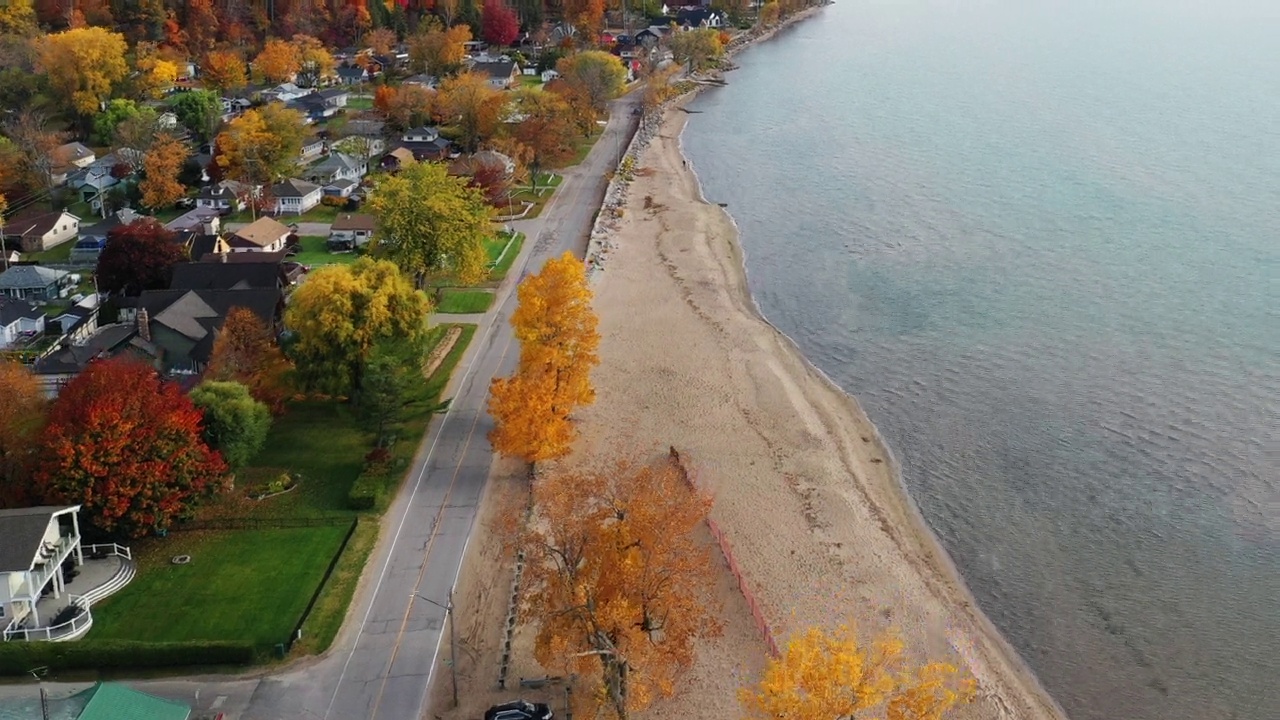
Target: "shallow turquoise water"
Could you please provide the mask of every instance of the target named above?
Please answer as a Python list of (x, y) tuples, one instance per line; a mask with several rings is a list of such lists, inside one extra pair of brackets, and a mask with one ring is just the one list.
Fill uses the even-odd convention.
[(1280, 3), (1257, 0), (1076, 0), (864, 0), (844, 3), (740, 57), (728, 87), (701, 95), (683, 139), (709, 199), (727, 203), (742, 232), (752, 290), (763, 310), (816, 364), (862, 401), (901, 459), (908, 487), (987, 610), (1074, 719), (1280, 718), (1280, 126)]

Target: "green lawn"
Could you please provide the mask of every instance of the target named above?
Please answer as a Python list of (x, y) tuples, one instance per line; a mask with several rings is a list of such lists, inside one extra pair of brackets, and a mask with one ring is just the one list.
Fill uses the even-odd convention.
[(549, 173), (539, 173), (536, 192), (531, 185), (520, 186), (512, 192), (512, 197), (515, 203), (533, 202), (534, 206), (530, 210), (522, 219), (530, 219), (538, 217), (563, 180), (563, 175)]
[(327, 238), (320, 236), (300, 236), (301, 251), (290, 260), (306, 265), (346, 264), (354, 262), (359, 256), (355, 252), (339, 253), (330, 253), (327, 248)]
[(582, 162), (595, 144), (599, 140), (603, 133), (603, 126), (596, 126), (590, 135), (578, 139), (575, 153), (570, 160), (565, 163), (564, 166), (576, 166)]
[(46, 251), (34, 253), (21, 253), (22, 260), (32, 260), (44, 263), (68, 263), (70, 259), (70, 253), (76, 243), (75, 239), (73, 238), (65, 242)]
[(539, 75), (521, 75), (520, 79), (519, 86), (525, 88), (541, 89), (544, 84), (539, 73)]
[[(140, 570), (134, 580), (116, 595), (93, 608), (94, 626), (89, 636), (94, 639), (159, 642), (191, 640), (247, 641), (265, 649), (288, 640), (349, 528), (338, 525), (327, 527), (206, 532), (180, 532), (147, 544), (137, 558)], [(173, 565), (170, 558), (182, 554), (191, 555), (190, 564)]]
[(501, 235), (485, 247), (490, 253), (490, 262), (492, 266), (490, 276), (491, 281), (498, 282), (504, 279), (520, 253), (525, 234), (517, 232), (513, 238), (509, 238), (505, 235)]
[(441, 292), (441, 298), (438, 306), (434, 311), (438, 313), (453, 314), (483, 313), (487, 311), (494, 301), (494, 293), (487, 290), (472, 290), (456, 288), (444, 288)]
[[(293, 223), (304, 222), (331, 223), (343, 209), (320, 204), (302, 215), (286, 214), (272, 217), (286, 226)], [(250, 223), (255, 219), (251, 211), (243, 210), (221, 218), (224, 226), (230, 223)], [(258, 217), (262, 217), (264, 213), (258, 213)]]
[(373, 107), (373, 97), (369, 96), (350, 96), (347, 102), (346, 107), (353, 110), (371, 110)]

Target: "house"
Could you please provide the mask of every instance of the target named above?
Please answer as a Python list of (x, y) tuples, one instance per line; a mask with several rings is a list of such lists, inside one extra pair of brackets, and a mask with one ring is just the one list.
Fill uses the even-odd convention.
[(357, 158), (366, 159), (365, 163), (367, 168), (367, 159), (380, 154), (385, 150), (385, 141), (380, 137), (374, 136), (350, 135), (331, 143), (331, 150)]
[(224, 214), (241, 211), (245, 205), (245, 200), (249, 195), (249, 186), (233, 180), (224, 180), (214, 184), (201, 188), (195, 198), (197, 208), (208, 208)]
[[(324, 194), (346, 196), (368, 172), (368, 166), (365, 160), (339, 152), (334, 152), (321, 162), (307, 169), (307, 179), (324, 187)], [(340, 181), (348, 181), (345, 185), (348, 189), (346, 193), (329, 192), (329, 187)]]
[(443, 159), (449, 156), (452, 146), (450, 142), (441, 136), (436, 128), (419, 126), (405, 131), (401, 136), (402, 146), (410, 150), (418, 161)]
[(346, 89), (329, 89), (331, 90), (315, 91), (287, 103), (287, 107), (301, 112), (309, 123), (319, 122), (336, 114), (345, 106), (350, 94)]
[(496, 89), (507, 89), (520, 84), (520, 69), (518, 63), (509, 59), (501, 58), (493, 60), (475, 62), (470, 70), (487, 76), (489, 85)]
[(62, 290), (72, 284), (72, 276), (69, 272), (37, 265), (25, 264), (12, 266), (0, 274), (0, 294), (10, 297), (24, 300), (43, 301), (56, 300), (61, 294)]
[(190, 707), (180, 702), (164, 699), (131, 689), (122, 684), (98, 682), (94, 687), (72, 696), (69, 701), (82, 708), (74, 720), (190, 720), (192, 715)]
[[(37, 361), (32, 369), (40, 382), (45, 396), (51, 399), (94, 360), (111, 357), (129, 352), (136, 346), (141, 344), (133, 324), (114, 323), (99, 327), (81, 337), (70, 336), (65, 338), (61, 347)], [(137, 354), (149, 358), (153, 351), (145, 350)]]
[(125, 208), (110, 215), (105, 219), (80, 230), (79, 237), (71, 251), (70, 261), (74, 263), (94, 263), (106, 244), (109, 233), (114, 229), (128, 225), (147, 216), (142, 215), (129, 208)]
[(45, 316), (43, 308), (27, 301), (0, 296), (0, 350), (22, 345), (43, 335), (45, 330)]
[(8, 219), (3, 226), (3, 238), (6, 248), (16, 245), (25, 253), (31, 253), (45, 251), (74, 239), (78, 236), (80, 225), (80, 218), (65, 211), (53, 211), (22, 214)]
[(362, 66), (343, 66), (336, 69), (338, 80), (342, 85), (356, 85), (367, 82), (370, 79), (368, 70)]
[(283, 252), (270, 253), (230, 253), (223, 258), (246, 258), (245, 262), (214, 261), (179, 263), (174, 266), (170, 289), (177, 290), (214, 290), (283, 289), (285, 284), (280, 265), (284, 256)]
[(322, 195), (322, 189), (319, 185), (294, 178), (272, 185), (270, 189), (270, 196), (276, 201), (273, 210), (275, 214), (302, 214), (312, 209), (320, 203)]
[(330, 233), (327, 242), (330, 252), (348, 251), (367, 244), (372, 239), (376, 226), (376, 220), (374, 216), (363, 214), (339, 214), (331, 225)]
[(401, 84), (404, 85), (414, 85), (430, 89), (438, 89), (439, 81), (436, 76), (427, 74), (416, 74), (404, 79)]
[(671, 30), (669, 26), (659, 25), (654, 25), (641, 30), (635, 34), (635, 42), (649, 48), (653, 48), (662, 43), (669, 37)]
[(559, 78), (560, 74), (554, 69), (543, 70), (540, 77), (543, 83), (548, 83), (553, 80)]
[(325, 147), (325, 143), (323, 139), (317, 136), (312, 136), (303, 140), (300, 152), (300, 162), (305, 165), (317, 159), (323, 154)]
[(329, 106), (340, 109), (345, 108), (350, 97), (350, 91), (345, 88), (329, 88), (312, 93), (320, 96), (325, 102)]
[(74, 305), (50, 320), (46, 321), (46, 334), (58, 336), (61, 341), (68, 343), (83, 343), (98, 330), (99, 296), (95, 292), (82, 298)]
[(289, 228), (269, 217), (262, 217), (244, 227), (230, 233), (226, 240), (232, 252), (278, 252), (284, 250), (287, 239), (291, 232)]
[(685, 7), (679, 9), (676, 15), (676, 24), (685, 28), (720, 28), (725, 26), (726, 18), (724, 12), (707, 7)]
[(70, 142), (59, 146), (51, 151), (49, 156), (51, 180), (56, 187), (65, 183), (69, 175), (79, 169), (85, 168), (94, 163), (96, 156), (92, 150), (80, 142)]
[(217, 335), (231, 309), (237, 307), (248, 309), (271, 327), (278, 327), (284, 306), (284, 294), (277, 288), (190, 290), (174, 289), (142, 292), (132, 307), (120, 307), (120, 321), (132, 323), (139, 342), (130, 341), (130, 348), (148, 352), (157, 368), (167, 375), (188, 375), (201, 373), (208, 363)]
[(348, 136), (355, 136), (371, 138), (383, 139), (386, 133), (386, 125), (385, 121), (375, 119), (361, 118), (353, 118), (346, 123), (345, 131)]
[(414, 152), (403, 146), (392, 150), (385, 155), (381, 160), (379, 164), (382, 169), (391, 172), (392, 172), (417, 162)]
[(79, 505), (29, 507), (0, 510), (0, 580), (0, 623), (5, 641), (22, 640), (66, 641), (82, 637), (92, 626), (91, 604), (118, 590), (132, 579), (134, 571), (130, 550), (113, 544), (82, 546), (78, 518)]
[(214, 208), (198, 206), (165, 224), (165, 228), (178, 234), (205, 230), (208, 234), (217, 234), (220, 229), (220, 211)]
[(275, 102), (288, 103), (310, 94), (312, 90), (308, 88), (302, 88), (293, 83), (287, 82), (265, 90), (261, 91), (260, 98), (264, 103)]

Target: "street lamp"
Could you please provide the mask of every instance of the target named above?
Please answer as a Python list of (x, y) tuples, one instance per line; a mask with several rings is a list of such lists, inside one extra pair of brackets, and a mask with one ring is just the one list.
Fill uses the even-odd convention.
[(451, 587), (448, 594), (447, 604), (443, 605), (416, 592), (411, 593), (411, 603), (413, 598), (420, 599), (444, 610), (449, 626), (450, 634), (451, 656), (450, 662), (452, 685), (452, 694), (453, 704), (455, 708), (459, 706), (457, 676), (456, 667), (458, 658), (457, 653), (454, 616), (453, 593), (453, 588)]

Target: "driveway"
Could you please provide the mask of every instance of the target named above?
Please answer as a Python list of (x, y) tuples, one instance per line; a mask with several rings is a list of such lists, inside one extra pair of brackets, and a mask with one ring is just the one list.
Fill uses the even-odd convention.
[[(224, 676), (133, 682), (129, 685), (154, 694), (196, 703), (197, 712), (224, 712), (227, 720), (415, 720), (421, 716), (430, 683), (435, 679), (445, 613), (434, 605), (410, 598), (414, 592), (443, 604), (458, 576), (493, 457), (486, 436), (493, 423), (484, 411), (490, 378), (511, 373), (518, 353), (508, 322), (517, 302), (514, 289), (519, 280), (540, 268), (545, 261), (568, 250), (582, 257), (595, 213), (600, 207), (607, 182), (605, 172), (615, 166), (638, 120), (631, 112), (640, 102), (639, 92), (617, 100), (606, 131), (581, 165), (564, 173), (564, 182), (539, 218), (510, 223), (529, 238), (507, 279), (497, 290), (494, 308), (485, 314), (449, 388), (453, 398), (448, 412), (428, 429), (407, 482), (384, 517), (384, 531), (369, 563), (346, 624), (328, 655), (304, 660), (278, 674), (231, 679)], [(0, 697), (35, 692), (31, 682), (22, 686), (0, 686)], [(61, 695), (85, 685), (45, 683), (50, 692)]]

